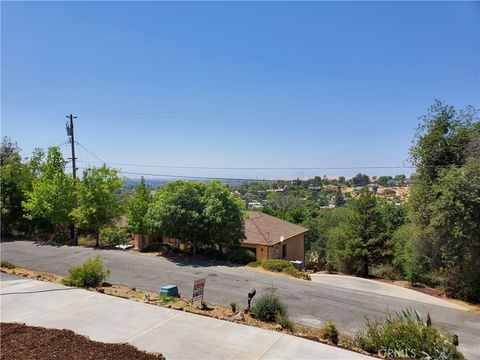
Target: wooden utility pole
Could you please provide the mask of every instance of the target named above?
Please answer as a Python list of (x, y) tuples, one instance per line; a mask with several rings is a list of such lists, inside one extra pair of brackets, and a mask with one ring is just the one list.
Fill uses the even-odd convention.
[[(78, 117), (71, 114), (66, 116), (69, 121), (66, 125), (67, 134), (70, 138), (72, 157), (71, 156), (72, 164), (73, 186), (73, 207), (76, 208), (77, 204), (76, 191), (75, 193), (76, 183), (76, 169), (77, 171), (76, 164), (75, 150), (74, 129), (74, 124), (73, 120)], [(73, 245), (78, 246), (78, 234), (74, 219), (73, 219), (71, 227), (71, 234), (73, 242)]]

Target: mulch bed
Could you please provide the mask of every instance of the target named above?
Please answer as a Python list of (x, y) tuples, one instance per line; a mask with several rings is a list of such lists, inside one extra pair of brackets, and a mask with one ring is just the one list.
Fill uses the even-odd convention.
[(138, 359), (142, 360), (165, 359), (163, 355), (156, 353), (147, 353), (139, 350), (135, 347), (128, 344), (110, 344), (90, 340), (84, 336), (76, 334), (70, 330), (47, 329), (40, 327), (27, 326), (23, 324), (15, 323), (0, 323), (1, 341), (0, 357), (2, 360), (17, 359), (27, 360), (34, 359), (55, 359), (84, 360), (109, 360)]

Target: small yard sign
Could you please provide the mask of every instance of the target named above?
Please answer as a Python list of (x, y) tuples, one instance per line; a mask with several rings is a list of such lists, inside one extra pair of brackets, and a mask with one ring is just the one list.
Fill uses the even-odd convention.
[(192, 300), (194, 301), (198, 301), (203, 302), (203, 298), (205, 285), (205, 278), (200, 279), (196, 280), (195, 280), (194, 284)]

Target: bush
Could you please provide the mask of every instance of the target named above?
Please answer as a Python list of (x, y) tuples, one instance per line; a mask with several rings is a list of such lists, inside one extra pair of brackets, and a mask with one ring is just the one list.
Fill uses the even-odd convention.
[(230, 306), (233, 313), (236, 313), (237, 311), (237, 306), (236, 302), (230, 302)]
[(311, 280), (311, 279), (310, 275), (300, 271), (293, 266), (285, 268), (282, 272), (293, 277), (302, 279), (307, 280)]
[(228, 257), (228, 261), (232, 262), (232, 263), (245, 265), (250, 263), (256, 261), (256, 257), (254, 253), (248, 249), (240, 248), (239, 249), (235, 249), (231, 251)]
[(104, 244), (111, 246), (119, 244), (128, 244), (131, 239), (129, 235), (125, 229), (120, 227), (107, 227), (100, 230), (100, 241)]
[(392, 315), (388, 314), (383, 322), (371, 322), (367, 323), (366, 328), (355, 335), (355, 345), (360, 348), (371, 353), (378, 354), (390, 355), (390, 357), (409, 357), (413, 358), (436, 357), (441, 354), (441, 358), (447, 360), (452, 360), (463, 359), (462, 354), (458, 352), (453, 344), (445, 335), (440, 333), (438, 329), (431, 325), (431, 321), (424, 322), (419, 313), (413, 309), (408, 309), (399, 314)]
[(104, 262), (97, 256), (93, 259), (89, 259), (82, 264), (74, 267), (69, 270), (68, 276), (61, 280), (62, 284), (69, 286), (86, 287), (94, 287), (100, 285), (107, 278), (110, 273), (110, 270), (104, 270)]
[(338, 330), (335, 323), (333, 321), (329, 320), (328, 320), (322, 328), (322, 333), (323, 331), (322, 338), (325, 340), (327, 340), (334, 344), (338, 344), (339, 336)]
[(285, 269), (291, 267), (295, 268), (294, 267), (288, 260), (274, 259), (268, 259), (262, 261), (262, 267), (269, 271), (276, 272), (281, 272)]
[(257, 268), (255, 267), (260, 267), (262, 265), (262, 261), (260, 260), (256, 261), (255, 261), (248, 264), (247, 266)]
[(276, 294), (272, 293), (268, 293), (261, 296), (258, 300), (256, 304), (251, 310), (252, 314), (262, 321), (269, 322), (275, 322), (279, 316), (287, 316), (287, 307), (280, 299)]
[(278, 315), (276, 319), (276, 323), (281, 325), (283, 329), (287, 329), (288, 330), (293, 331), (294, 325), (293, 327), (293, 322), (291, 321), (287, 315)]
[(16, 266), (11, 263), (7, 261), (2, 261), (1, 260), (0, 267), (8, 269), (14, 269), (15, 267)]
[(175, 302), (179, 299), (178, 298), (174, 296), (164, 295), (159, 295), (158, 299), (161, 305), (165, 305), (169, 303)]

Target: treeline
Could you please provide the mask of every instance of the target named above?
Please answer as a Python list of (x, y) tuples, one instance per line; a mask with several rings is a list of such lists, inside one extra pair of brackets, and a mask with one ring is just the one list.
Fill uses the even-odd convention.
[(115, 226), (121, 215), (125, 214), (127, 218), (127, 229), (133, 233), (144, 235), (149, 233), (153, 233), (176, 239), (185, 243), (193, 242), (193, 252), (199, 247), (219, 250), (237, 248), (244, 237), (243, 225), (245, 213), (241, 202), (234, 197), (226, 186), (215, 180), (207, 184), (193, 181), (175, 181), (167, 184), (152, 194), (142, 178), (132, 196), (124, 196), (121, 191), (124, 179), (120, 178), (117, 170), (106, 166), (87, 168), (75, 183), (72, 175), (65, 171), (66, 162), (57, 146), (49, 148), (46, 154), (38, 148), (29, 158), (22, 159), (18, 146), (9, 139), (4, 138), (1, 147), (1, 224), (2, 236), (19, 235), (26, 235), (33, 238), (67, 243), (72, 239), (71, 226), (73, 221), (82, 234), (94, 235), (98, 247), (103, 236), (105, 241), (122, 242), (127, 235), (125, 230)]
[(473, 301), (480, 301), (480, 124), (477, 111), (470, 107), (460, 111), (437, 100), (427, 114), (422, 117), (410, 152), (412, 163), (416, 168), (410, 199), (405, 206), (396, 206), (383, 203), (366, 189), (345, 207), (322, 211), (317, 216), (304, 220), (304, 225), (312, 230), (307, 235), (308, 259), (329, 270), (362, 275), (373, 275), (408, 280), (442, 288), (457, 297)]
[(66, 162), (58, 147), (50, 147), (46, 154), (40, 149), (36, 149), (28, 159), (22, 159), (18, 146), (7, 138), (3, 138), (0, 151), (1, 171), (0, 181), (1, 189), (1, 228), (2, 236), (22, 234), (41, 239), (52, 239), (56, 241), (65, 241), (72, 238), (71, 225), (74, 220), (80, 230), (93, 233), (98, 242), (100, 231), (103, 227), (111, 225), (121, 215), (123, 207), (119, 194), (123, 181), (118, 175), (117, 170), (104, 166), (85, 169), (81, 177), (74, 185), (73, 176), (65, 171)]

